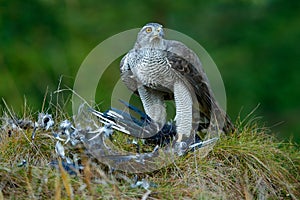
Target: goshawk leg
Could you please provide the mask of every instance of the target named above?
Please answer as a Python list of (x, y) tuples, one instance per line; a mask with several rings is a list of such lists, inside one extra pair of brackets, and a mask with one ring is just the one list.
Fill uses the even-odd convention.
[(140, 86), (138, 89), (139, 94), (141, 98), (142, 103), (146, 114), (152, 119), (157, 122), (159, 122), (162, 127), (166, 122), (166, 117), (167, 115), (166, 110), (166, 106), (164, 100), (163, 95), (161, 92), (155, 91), (151, 89), (144, 86)]
[(191, 92), (186, 86), (183, 82), (179, 81), (174, 83), (174, 96), (176, 108), (176, 115), (175, 119), (176, 121), (176, 126), (178, 137), (176, 142), (181, 142), (183, 138), (183, 137), (188, 138), (190, 135), (192, 130), (193, 114), (193, 109), (192, 111), (193, 105), (193, 99), (191, 95)]

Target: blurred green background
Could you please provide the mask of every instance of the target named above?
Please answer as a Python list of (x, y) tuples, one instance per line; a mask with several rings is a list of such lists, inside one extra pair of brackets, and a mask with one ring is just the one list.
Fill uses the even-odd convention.
[[(300, 97), (300, 30), (300, 0), (247, 0), (233, 1), (227, 0), (205, 1), (189, 0), (169, 1), (165, 0), (155, 1), (116, 1), (68, 0), (64, 1), (36, 0), (19, 1), (15, 0), (0, 0), (0, 96), (17, 112), (23, 107), (25, 97), (30, 107), (34, 110), (41, 110), (43, 99), (47, 89), (52, 93), (58, 87), (60, 76), (63, 76), (61, 87), (72, 87), (77, 71), (84, 59), (91, 50), (102, 41), (115, 34), (128, 29), (140, 27), (149, 22), (160, 22), (166, 27), (183, 33), (191, 37), (200, 43), (212, 57), (219, 68), (226, 86), (228, 110), (230, 116), (234, 121), (240, 115), (242, 119), (259, 104), (259, 108), (255, 111), (255, 116), (262, 116), (267, 126), (271, 126), (273, 131), (283, 138), (289, 138), (292, 134), (296, 142), (300, 142), (300, 125), (299, 121), (300, 107), (299, 101)], [(110, 66), (106, 72), (107, 76), (101, 81), (97, 97), (104, 107), (110, 105), (108, 99), (114, 84), (119, 78), (119, 59)]]

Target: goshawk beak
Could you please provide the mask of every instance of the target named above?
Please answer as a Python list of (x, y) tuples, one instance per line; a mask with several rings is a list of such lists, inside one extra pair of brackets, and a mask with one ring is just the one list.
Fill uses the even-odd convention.
[(158, 28), (154, 30), (153, 37), (153, 39), (161, 39), (164, 35), (162, 27), (158, 27)]

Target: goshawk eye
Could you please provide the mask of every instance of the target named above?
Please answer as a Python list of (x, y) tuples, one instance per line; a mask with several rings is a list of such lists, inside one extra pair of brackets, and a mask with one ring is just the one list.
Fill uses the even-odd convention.
[(147, 27), (146, 30), (147, 34), (148, 33), (152, 32), (152, 28), (151, 27)]

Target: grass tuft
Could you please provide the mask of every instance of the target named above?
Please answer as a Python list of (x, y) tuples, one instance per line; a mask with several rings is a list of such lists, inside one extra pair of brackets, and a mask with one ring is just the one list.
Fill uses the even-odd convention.
[[(76, 175), (69, 175), (60, 164), (58, 169), (53, 168), (48, 164), (53, 160), (57, 160), (55, 153), (55, 145), (56, 141), (53, 137), (51, 131), (37, 130), (35, 140), (31, 140), (32, 129), (8, 128), (1, 128), (0, 133), (0, 199), (106, 199), (231, 199), (300, 199), (300, 159), (299, 146), (291, 142), (285, 142), (279, 141), (272, 135), (268, 129), (251, 120), (249, 123), (236, 122), (237, 132), (229, 136), (223, 136), (206, 156), (197, 151), (180, 158), (170, 165), (154, 172), (134, 175), (121, 172), (111, 172), (107, 167), (84, 155), (84, 150), (73, 150), (82, 155), (82, 163), (84, 170)], [(147, 190), (140, 187), (131, 187), (135, 175), (139, 180), (145, 179), (153, 185)], [(60, 121), (67, 115), (60, 112), (56, 120)], [(136, 148), (130, 144), (126, 144), (125, 149)], [(31, 115), (23, 117), (34, 121)], [(26, 164), (20, 165), (21, 160), (26, 160)], [(4, 113), (3, 118), (8, 117)], [(73, 149), (68, 149), (71, 153)]]

